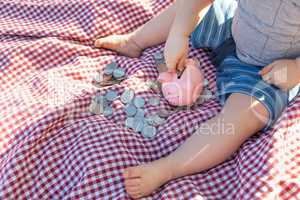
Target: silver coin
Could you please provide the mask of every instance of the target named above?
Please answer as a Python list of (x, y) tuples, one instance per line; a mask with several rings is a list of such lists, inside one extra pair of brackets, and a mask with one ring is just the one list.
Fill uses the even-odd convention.
[(142, 135), (147, 138), (153, 138), (156, 134), (156, 128), (152, 126), (146, 125), (144, 127), (143, 126)]
[(94, 95), (91, 99), (91, 102), (94, 101), (96, 102), (97, 96), (96, 94), (95, 97)]
[(102, 73), (98, 73), (93, 77), (93, 81), (96, 81), (94, 82), (99, 83), (103, 81), (103, 74)]
[(143, 130), (144, 126), (144, 121), (140, 119), (136, 118), (134, 120), (133, 127), (134, 125), (133, 129), (137, 132), (141, 132)]
[(124, 77), (116, 78), (115, 79), (120, 82), (126, 79), (126, 76), (122, 76)]
[(124, 77), (125, 73), (125, 70), (122, 68), (118, 68), (114, 69), (113, 73), (113, 77), (117, 79), (123, 77)]
[(132, 117), (128, 117), (125, 121), (125, 123), (126, 127), (131, 128), (133, 129), (134, 127), (134, 118)]
[(167, 110), (163, 110), (165, 109), (161, 110), (158, 112), (158, 115), (163, 118), (166, 118), (171, 114), (173, 113)]
[(159, 92), (161, 87), (160, 85), (162, 85), (160, 83), (153, 81), (149, 81), (149, 83), (148, 81), (146, 85), (148, 89), (151, 89), (155, 91), (155, 92)]
[(108, 102), (106, 98), (102, 95), (98, 95), (95, 97), (95, 101), (98, 105), (100, 109), (101, 114), (102, 113), (104, 109), (104, 107), (108, 106)]
[(196, 104), (197, 105), (199, 105), (205, 102), (205, 99), (200, 96), (201, 97), (197, 99)]
[[(155, 60), (155, 64), (156, 66), (163, 65), (165, 64), (165, 60), (163, 59), (159, 59), (161, 60)], [(160, 71), (161, 66), (160, 68), (159, 66), (158, 70)]]
[(155, 52), (157, 53), (153, 53), (155, 54), (153, 55), (155, 60), (160, 60), (164, 59), (164, 57), (162, 53), (160, 52)]
[(107, 75), (112, 75), (114, 70), (115, 69), (109, 68), (105, 68), (103, 71), (104, 74)]
[(94, 97), (94, 99), (97, 103), (98, 104), (103, 104), (106, 100), (104, 96), (102, 95), (98, 95)]
[(206, 79), (205, 78), (203, 83), (204, 87), (209, 85), (209, 81)]
[(208, 89), (205, 89), (201, 95), (201, 97), (205, 100), (207, 100), (213, 97), (213, 96), (212, 92)]
[(155, 122), (155, 116), (151, 115), (153, 116), (148, 116), (145, 120), (147, 124), (152, 125), (156, 125)]
[(106, 118), (107, 117), (113, 114), (113, 111), (112, 107), (108, 106), (104, 108), (103, 114)]
[(99, 106), (98, 105), (96, 101), (92, 101), (88, 109), (89, 111), (90, 112), (94, 114), (100, 114)]
[(108, 64), (107, 64), (105, 68), (110, 69), (116, 69), (118, 66), (116, 62), (112, 62)]
[(156, 97), (153, 97), (149, 99), (148, 102), (150, 105), (154, 106), (158, 106), (160, 103), (160, 99)]
[(118, 92), (113, 90), (110, 90), (106, 93), (105, 98), (109, 101), (115, 101), (113, 100), (117, 99), (118, 95)]
[(135, 114), (134, 119), (136, 120), (140, 120), (144, 122), (146, 124), (147, 124), (146, 120), (144, 116), (136, 116)]
[(157, 115), (156, 115), (155, 119), (155, 123), (158, 125), (159, 125), (163, 124), (165, 120)]
[(145, 102), (145, 100), (141, 97), (135, 97), (134, 100), (134, 105), (138, 108), (142, 108), (144, 106)]
[(131, 102), (134, 97), (134, 91), (130, 89), (126, 90), (122, 93), (121, 97), (120, 97), (122, 102), (126, 104), (127, 103)]
[(146, 120), (149, 125), (156, 126), (163, 124), (165, 120), (158, 115), (156, 114), (154, 114), (146, 118)]
[(144, 118), (145, 114), (145, 111), (141, 109), (137, 109), (137, 111), (135, 115), (135, 117)]
[(126, 115), (132, 117), (130, 116), (134, 116), (136, 114), (137, 110), (137, 109), (134, 105), (130, 104), (128, 104), (127, 106), (126, 104), (125, 111)]

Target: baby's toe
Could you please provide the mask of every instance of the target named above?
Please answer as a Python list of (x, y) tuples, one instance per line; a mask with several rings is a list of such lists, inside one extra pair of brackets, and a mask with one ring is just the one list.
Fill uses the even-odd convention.
[(133, 179), (129, 179), (125, 180), (125, 186), (129, 187), (138, 186), (141, 184), (141, 179), (139, 178), (135, 178)]
[(136, 178), (142, 177), (141, 176), (141, 168), (139, 167), (130, 167), (126, 169), (125, 168), (123, 175), (125, 179)]

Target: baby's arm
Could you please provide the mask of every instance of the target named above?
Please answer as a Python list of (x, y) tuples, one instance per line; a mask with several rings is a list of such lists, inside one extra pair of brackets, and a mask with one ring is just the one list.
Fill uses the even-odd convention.
[(167, 66), (170, 71), (183, 70), (185, 60), (186, 60), (188, 52), (188, 46), (189, 36), (194, 29), (199, 19), (199, 13), (212, 3), (212, 0), (177, 0), (176, 13), (174, 20), (169, 33), (165, 48), (165, 53), (164, 51)]
[(170, 35), (177, 35), (185, 37), (189, 37), (189, 36), (194, 29), (199, 19), (199, 13), (213, 2), (213, 0), (179, 0), (178, 4), (175, 18), (173, 24), (171, 28)]

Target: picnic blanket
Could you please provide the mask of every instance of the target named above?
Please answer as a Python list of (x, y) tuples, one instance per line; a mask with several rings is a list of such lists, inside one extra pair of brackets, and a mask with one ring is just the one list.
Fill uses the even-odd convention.
[[(26, 0), (0, 0), (0, 199), (130, 199), (125, 191), (122, 176), (123, 169), (143, 163), (149, 162), (169, 154), (185, 141), (201, 123), (214, 116), (220, 111), (221, 107), (217, 99), (212, 98), (193, 110), (181, 111), (173, 114), (158, 129), (157, 135), (152, 139), (145, 138), (140, 134), (124, 127), (125, 114), (121, 104), (117, 103), (113, 105), (116, 110), (112, 116), (94, 115), (87, 111), (93, 96), (111, 89), (121, 92), (128, 88), (133, 88), (140, 97), (148, 98), (156, 94), (142, 87), (146, 80), (156, 80), (158, 73), (154, 62), (153, 53), (163, 51), (163, 44), (145, 50), (140, 58), (128, 58), (107, 50), (94, 48), (93, 43), (96, 38), (114, 34), (128, 33), (147, 21), (171, 4), (171, 0)], [(146, 199), (300, 199), (300, 97), (297, 97), (288, 107), (273, 128), (267, 132), (261, 132), (248, 139), (235, 154), (222, 164), (201, 173), (176, 179), (166, 184)], [(111, 61), (117, 62), (119, 66), (125, 69), (128, 79), (119, 84), (99, 89), (91, 84), (94, 75)], [(199, 59), (206, 78), (212, 91), (216, 91), (215, 70), (208, 57), (207, 50), (191, 49), (189, 56)], [(157, 107), (147, 108), (149, 112), (170, 106), (166, 101)]]

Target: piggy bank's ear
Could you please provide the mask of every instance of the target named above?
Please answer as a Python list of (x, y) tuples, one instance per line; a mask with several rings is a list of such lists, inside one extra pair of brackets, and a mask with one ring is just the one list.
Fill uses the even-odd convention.
[(158, 81), (161, 83), (171, 82), (173, 78), (174, 74), (175, 73), (169, 72), (164, 72), (160, 74), (158, 78)]

